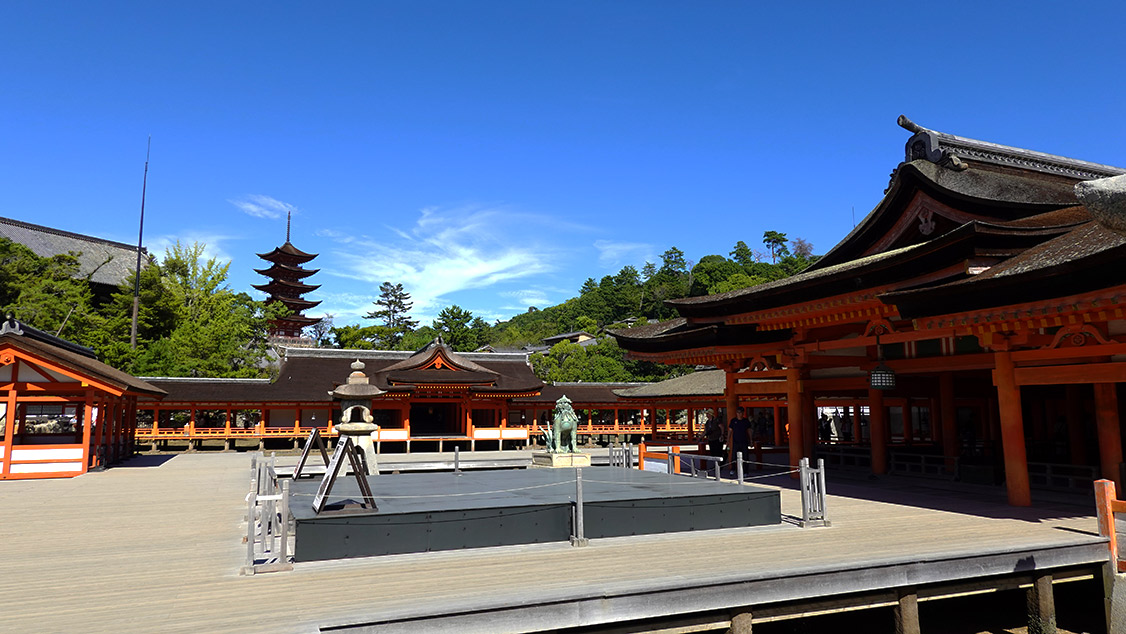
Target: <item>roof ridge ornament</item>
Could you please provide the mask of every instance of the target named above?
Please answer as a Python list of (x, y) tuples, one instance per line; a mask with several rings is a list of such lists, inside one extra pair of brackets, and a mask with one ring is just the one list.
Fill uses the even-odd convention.
[(22, 325), (17, 321), (13, 313), (9, 312), (6, 315), (5, 319), (0, 327), (0, 334), (4, 334), (23, 335), (24, 333), (20, 326)]
[(962, 171), (968, 168), (967, 164), (949, 150), (940, 147), (938, 134), (913, 122), (906, 116), (901, 114), (897, 119), (897, 124), (907, 130), (913, 132), (913, 136), (908, 139), (905, 148), (905, 162), (923, 159), (944, 167), (948, 167), (957, 171)]
[(1118, 233), (1126, 233), (1126, 174), (1077, 182), (1074, 187), (1077, 198), (1084, 205), (1099, 224)]

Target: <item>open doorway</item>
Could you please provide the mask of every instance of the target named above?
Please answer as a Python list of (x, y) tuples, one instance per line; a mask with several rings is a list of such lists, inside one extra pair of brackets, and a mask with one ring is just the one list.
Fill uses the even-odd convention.
[(410, 414), (411, 437), (440, 436), (462, 436), (464, 432), (458, 422), (458, 416), (459, 408), (457, 403), (431, 402), (433, 403), (415, 403), (411, 405)]

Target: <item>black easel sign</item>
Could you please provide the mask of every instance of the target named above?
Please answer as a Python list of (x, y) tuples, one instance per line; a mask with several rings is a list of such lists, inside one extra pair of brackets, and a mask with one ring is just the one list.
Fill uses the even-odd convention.
[(299, 460), (294, 469), (292, 477), (295, 480), (301, 477), (304, 468), (312, 448), (315, 443), (321, 454), (324, 465), (327, 467), (330, 461), (323, 440), (320, 435), (319, 429), (314, 428), (307, 439)]
[(344, 460), (344, 456), (347, 456), (362, 497), (362, 507), (378, 510), (376, 506), (361, 462), (356, 455), (357, 449), (353, 444), (350, 437), (345, 436), (338, 444), (326, 469), (326, 473), (320, 484), (312, 505), (314, 512), (318, 514), (323, 510), (328, 496), (331, 491)]

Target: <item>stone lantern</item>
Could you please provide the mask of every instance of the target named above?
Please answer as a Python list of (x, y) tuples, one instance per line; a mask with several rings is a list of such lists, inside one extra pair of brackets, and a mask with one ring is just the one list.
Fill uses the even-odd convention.
[(350, 367), (353, 371), (348, 377), (346, 383), (338, 386), (328, 394), (339, 402), (342, 413), (340, 422), (334, 426), (340, 435), (352, 438), (352, 442), (363, 450), (369, 475), (378, 475), (378, 467), (372, 435), (378, 430), (378, 426), (374, 424), (370, 409), (371, 400), (384, 392), (369, 383), (369, 379), (363, 371), (365, 364), (357, 359)]

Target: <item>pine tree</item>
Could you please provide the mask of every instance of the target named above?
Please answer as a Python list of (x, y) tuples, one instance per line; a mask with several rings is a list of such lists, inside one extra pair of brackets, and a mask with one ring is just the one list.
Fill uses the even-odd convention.
[(365, 318), (382, 320), (385, 330), (388, 347), (393, 347), (401, 341), (404, 335), (414, 330), (418, 325), (418, 321), (410, 318), (409, 313), (413, 306), (410, 294), (405, 291), (401, 283), (392, 284), (388, 281), (380, 285), (380, 298), (372, 302), (379, 308), (364, 315)]

